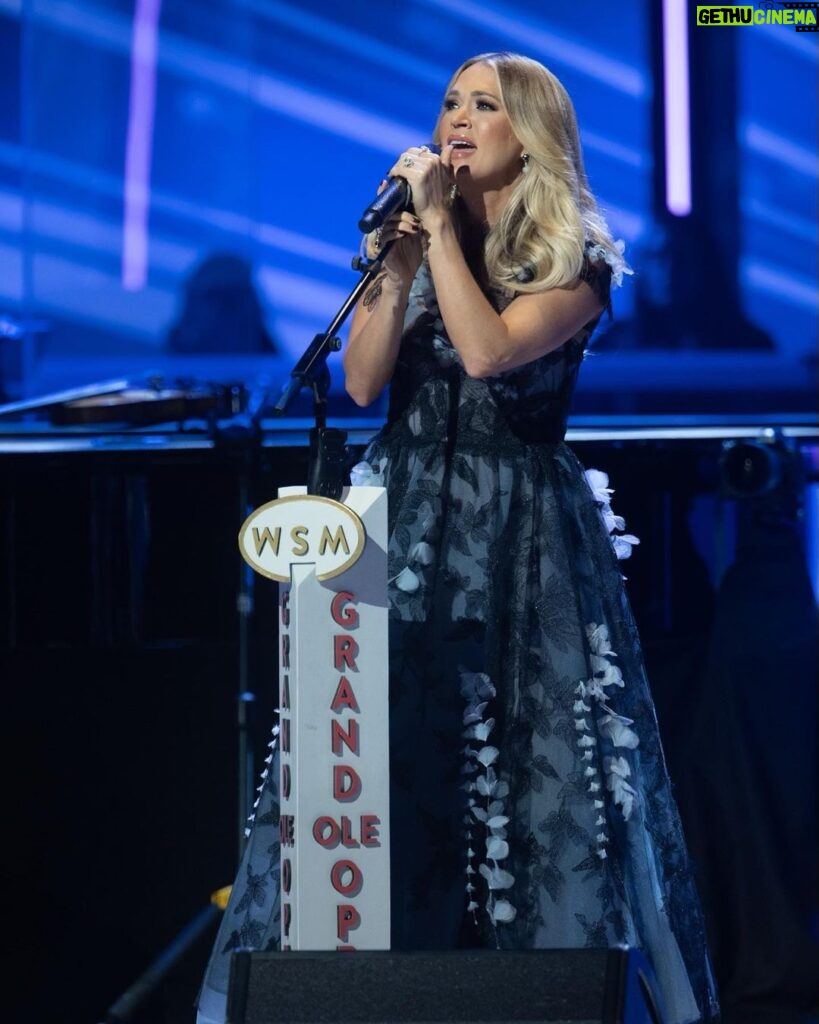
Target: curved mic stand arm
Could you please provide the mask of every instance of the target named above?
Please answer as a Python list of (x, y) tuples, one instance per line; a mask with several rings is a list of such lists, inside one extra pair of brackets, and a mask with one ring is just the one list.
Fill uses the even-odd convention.
[(327, 396), (331, 380), (327, 361), (329, 354), (340, 350), (342, 341), (335, 335), (363, 294), (380, 272), (384, 257), (393, 243), (388, 243), (383, 247), (376, 260), (370, 261), (360, 256), (353, 258), (352, 267), (363, 274), (325, 331), (316, 335), (291, 372), (291, 377), (274, 408), (274, 415), (282, 416), (303, 388), (309, 387), (313, 391), (315, 426), (310, 431), (310, 456), (307, 487), (308, 493), (338, 499), (345, 483), (346, 431), (326, 426)]

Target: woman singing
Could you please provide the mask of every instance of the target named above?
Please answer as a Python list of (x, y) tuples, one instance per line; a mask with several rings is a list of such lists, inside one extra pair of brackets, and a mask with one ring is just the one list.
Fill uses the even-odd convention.
[[(446, 91), (433, 138), (441, 153), (414, 146), (399, 156), (389, 175), (404, 177), (412, 189), (412, 209), (395, 214), (367, 242), (370, 257), (384, 254), (380, 272), (356, 309), (344, 355), (347, 391), (359, 405), (368, 405), (389, 385), (389, 417), (353, 474), (355, 482), (382, 483), (389, 494), (390, 630), (392, 943), (393, 949), (639, 947), (653, 964), (665, 1024), (714, 1021), (718, 1014), (700, 909), (668, 777), (637, 635), (618, 562), (634, 542), (610, 507), (606, 476), (585, 470), (563, 440), (574, 387), (589, 340), (627, 266), (587, 185), (573, 104), (555, 76), (534, 60), (506, 52), (473, 57), (457, 69)], [(270, 943), (277, 906), (275, 878), (255, 908), (247, 893), (271, 844), (259, 837), (256, 867), (251, 865), (256, 828), (216, 947), (222, 957), (233, 945)], [(276, 811), (272, 784), (263, 795), (263, 808)]]

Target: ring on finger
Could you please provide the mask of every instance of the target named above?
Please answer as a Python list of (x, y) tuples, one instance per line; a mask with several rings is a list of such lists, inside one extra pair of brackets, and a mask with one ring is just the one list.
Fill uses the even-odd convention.
[(409, 156), (405, 156), (402, 161), (403, 166), (409, 168), (414, 166), (414, 162), (413, 158)]

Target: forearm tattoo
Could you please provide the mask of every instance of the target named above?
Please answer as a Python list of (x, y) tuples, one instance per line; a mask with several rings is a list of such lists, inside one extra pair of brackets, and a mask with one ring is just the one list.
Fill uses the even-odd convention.
[(374, 307), (381, 295), (382, 291), (383, 281), (387, 274), (382, 272), (377, 278), (365, 295), (363, 301), (363, 306), (370, 311)]

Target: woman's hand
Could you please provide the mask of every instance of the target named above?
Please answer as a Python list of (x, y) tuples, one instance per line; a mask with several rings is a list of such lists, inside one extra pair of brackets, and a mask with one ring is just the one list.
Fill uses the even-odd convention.
[[(348, 393), (358, 405), (366, 406), (377, 397), (392, 377), (399, 352), (410, 288), (423, 257), (422, 239), (425, 233), (429, 242), (432, 230), (451, 223), (448, 210), (453, 173), (446, 164), (426, 147), (414, 147), (403, 153), (389, 173), (391, 177), (403, 177), (412, 189), (414, 212), (402, 211), (391, 216), (378, 232), (374, 232), (367, 237), (367, 254), (372, 260), (390, 245), (383, 258), (382, 270), (356, 307), (343, 359)], [(457, 259), (464, 262), (456, 240)], [(441, 211), (442, 216), (436, 218), (436, 211)]]
[[(451, 147), (445, 148), (443, 156), (438, 156), (425, 146), (411, 147), (400, 156), (389, 172), (389, 178), (402, 177), (411, 188), (413, 212), (402, 211), (392, 215), (382, 227), (367, 237), (367, 256), (373, 260), (392, 242), (382, 264), (391, 283), (398, 284), (413, 279), (422, 259), (421, 234), (430, 225), (437, 212), (448, 215), (454, 178), (450, 164)], [(387, 186), (386, 179), (378, 189), (379, 195)]]
[(441, 155), (431, 152), (427, 146), (410, 148), (402, 153), (389, 173), (391, 177), (403, 177), (411, 188), (413, 210), (424, 228), (429, 229), (434, 218), (444, 215), (448, 218), (451, 204), (451, 193), (455, 178), (450, 165), (451, 157), (451, 146), (446, 146)]
[(422, 260), (421, 231), (421, 223), (418, 217), (407, 211), (402, 211), (389, 217), (382, 227), (367, 236), (367, 254), (369, 259), (375, 259), (386, 249), (386, 254), (383, 259), (382, 266), (390, 283), (397, 285), (413, 280)]

